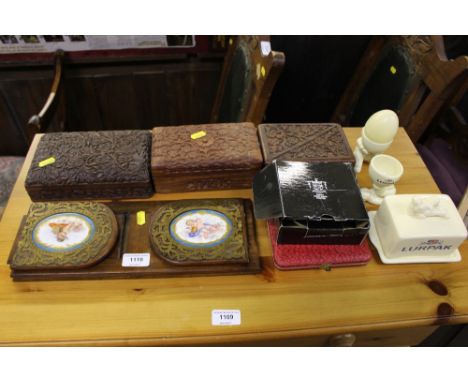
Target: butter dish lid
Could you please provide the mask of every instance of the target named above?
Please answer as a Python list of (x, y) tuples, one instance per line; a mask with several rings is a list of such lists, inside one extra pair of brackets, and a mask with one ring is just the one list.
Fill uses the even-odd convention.
[[(390, 219), (394, 222), (399, 222), (394, 226), (401, 237), (425, 237), (429, 235), (436, 234), (439, 236), (466, 236), (467, 232), (466, 228), (453, 201), (448, 195), (440, 194), (402, 194), (387, 196), (382, 203), (384, 208), (379, 209), (379, 219)], [(388, 216), (382, 217), (382, 211), (386, 211)]]
[(372, 210), (369, 214), (370, 223), (369, 238), (376, 249), (381, 261), (385, 264), (397, 264), (432, 263), (442, 263), (461, 262), (461, 255), (458, 249), (454, 250), (449, 254), (442, 254), (438, 256), (431, 255), (427, 256), (416, 255), (400, 257), (393, 257), (384, 250), (375, 226), (375, 218), (376, 212)]
[(371, 224), (369, 234), (370, 239), (376, 248), (383, 263), (419, 263), (456, 262), (462, 260), (458, 248), (467, 236), (467, 230), (450, 196), (438, 194), (402, 194), (385, 197), (377, 212), (370, 212), (369, 215)]

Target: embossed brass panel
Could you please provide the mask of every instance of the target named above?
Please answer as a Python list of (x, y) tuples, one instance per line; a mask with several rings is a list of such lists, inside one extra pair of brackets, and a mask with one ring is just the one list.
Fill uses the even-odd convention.
[(225, 263), (233, 262), (238, 263), (245, 263), (249, 261), (247, 249), (246, 227), (243, 204), (241, 200), (231, 199), (214, 199), (212, 200), (186, 200), (167, 203), (158, 209), (152, 216), (149, 231), (152, 248), (160, 257), (169, 262), (179, 264), (192, 264)]
[[(9, 262), (12, 269), (17, 270), (61, 269), (84, 268), (95, 264), (107, 255), (113, 247), (117, 238), (117, 223), (113, 212), (104, 204), (92, 202), (59, 202), (57, 203), (33, 203), (25, 219), (24, 225), (15, 250), (12, 254)], [(66, 244), (71, 241), (70, 246)]]

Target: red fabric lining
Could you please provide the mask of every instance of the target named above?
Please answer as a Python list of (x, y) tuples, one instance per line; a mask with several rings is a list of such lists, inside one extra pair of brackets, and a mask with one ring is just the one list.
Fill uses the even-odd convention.
[(285, 244), (277, 244), (276, 240), (278, 229), (276, 220), (270, 220), (268, 223), (268, 229), (273, 250), (273, 257), (276, 268), (284, 270), (319, 268), (325, 266), (335, 267), (340, 266), (364, 265), (371, 259), (372, 253), (365, 239), (361, 245), (307, 245)]

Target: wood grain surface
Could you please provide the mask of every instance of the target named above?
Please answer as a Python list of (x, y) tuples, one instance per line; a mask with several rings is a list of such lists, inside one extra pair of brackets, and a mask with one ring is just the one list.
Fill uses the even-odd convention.
[[(421, 332), (428, 334), (437, 325), (468, 322), (468, 245), (466, 241), (461, 247), (462, 263), (439, 264), (383, 265), (375, 253), (368, 266), (323, 270), (279, 271), (274, 268), (264, 220), (256, 222), (258, 241), (264, 267), (263, 273), (255, 275), (158, 279), (32, 282), (12, 282), (6, 262), (21, 219), (28, 209), (30, 200), (23, 186), (25, 176), (37, 143), (36, 136), (0, 225), (0, 345), (173, 345), (267, 343), (325, 336), (355, 334), (358, 339), (363, 332), (408, 333), (412, 327), (429, 327)], [(400, 129), (388, 154), (396, 156), (404, 165), (405, 172), (397, 187), (399, 193), (437, 193), (438, 189), (404, 130)], [(251, 197), (251, 190), (233, 190), (178, 194), (157, 194), (152, 199), (161, 200), (225, 197)], [(211, 313), (212, 309), (239, 309), (241, 313), (241, 326), (211, 326)], [(346, 134), (353, 149), (361, 129), (346, 128)], [(365, 164), (358, 180), (362, 186), (371, 186)], [(401, 336), (392, 344), (415, 344), (415, 338), (406, 341)]]

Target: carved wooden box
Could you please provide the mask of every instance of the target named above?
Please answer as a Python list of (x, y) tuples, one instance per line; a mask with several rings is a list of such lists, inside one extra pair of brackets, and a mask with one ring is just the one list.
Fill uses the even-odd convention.
[(228, 123), (224, 124), (191, 125), (168, 127), (157, 127), (153, 129), (153, 138), (151, 168), (157, 192), (165, 193), (247, 188), (251, 187), (254, 174), (262, 167), (263, 161), (256, 128), (252, 123)]
[(306, 162), (319, 161), (348, 162), (354, 163), (355, 159), (346, 137), (341, 126), (337, 124), (329, 123), (319, 123), (315, 124), (265, 124), (259, 125), (259, 130), (261, 145), (265, 161), (268, 165), (274, 160), (279, 159), (290, 161), (302, 161)]
[(134, 198), (150, 197), (154, 192), (150, 171), (151, 131), (127, 130), (117, 131), (53, 133), (45, 134), (40, 141), (25, 182), (25, 188), (33, 201), (97, 199)]

